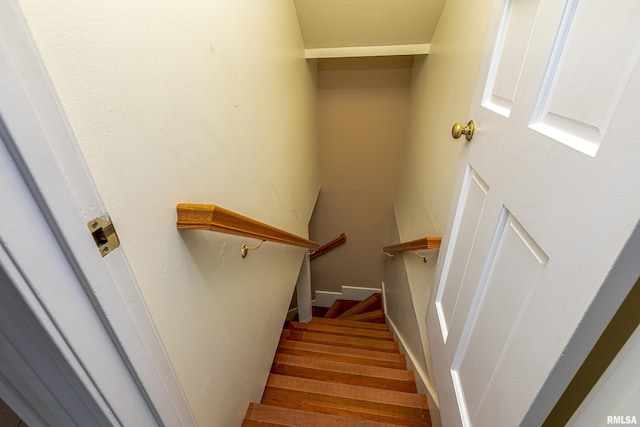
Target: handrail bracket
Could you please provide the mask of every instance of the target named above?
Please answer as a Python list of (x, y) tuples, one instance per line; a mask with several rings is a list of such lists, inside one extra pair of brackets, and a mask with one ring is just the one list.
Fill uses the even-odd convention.
[(427, 263), (429, 259), (429, 256), (427, 255), (423, 255), (418, 252), (419, 251), (414, 251), (414, 254), (422, 259), (424, 263)]
[(241, 250), (241, 256), (243, 259), (247, 257), (248, 253), (248, 251), (253, 250), (257, 250), (265, 241), (266, 240), (261, 240), (259, 244), (254, 247), (250, 247), (245, 244), (242, 245)]

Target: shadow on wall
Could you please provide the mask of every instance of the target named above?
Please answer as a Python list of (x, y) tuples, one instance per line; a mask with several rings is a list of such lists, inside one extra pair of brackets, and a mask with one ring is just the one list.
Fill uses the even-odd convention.
[[(425, 393), (430, 399), (430, 407), (437, 408), (437, 395), (430, 371), (430, 354), (426, 332), (426, 310), (433, 286), (438, 251), (428, 250), (429, 259), (426, 263), (412, 252), (397, 253), (393, 258), (386, 257), (383, 288), (386, 314), (388, 321), (405, 351), (409, 361), (414, 367), (416, 374), (416, 381), (421, 393)], [(393, 216), (389, 244), (401, 243), (395, 218)]]

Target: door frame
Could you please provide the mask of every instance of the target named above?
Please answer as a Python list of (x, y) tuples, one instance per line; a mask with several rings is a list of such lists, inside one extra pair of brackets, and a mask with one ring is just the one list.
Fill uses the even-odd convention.
[[(5, 144), (10, 154), (0, 159), (0, 168), (16, 165), (29, 189), (15, 195), (16, 203), (21, 199), (34, 201), (39, 210), (38, 220), (47, 226), (52, 238), (28, 230), (17, 236), (11, 224), (0, 224), (0, 243), (5, 243), (0, 252), (0, 267), (4, 274), (3, 285), (25, 304), (25, 316), (37, 325), (28, 332), (23, 324), (11, 325), (14, 332), (25, 328), (24, 340), (17, 341), (8, 334), (4, 336), (16, 348), (45, 342), (50, 350), (35, 354), (29, 365), (16, 372), (20, 378), (30, 378), (42, 387), (19, 387), (0, 374), (0, 390), (33, 425), (38, 425), (37, 408), (29, 408), (23, 403), (36, 400), (45, 401), (56, 383), (50, 372), (36, 369), (40, 362), (44, 366), (54, 358), (61, 374), (83, 378), (99, 392), (107, 381), (81, 355), (90, 351), (99, 339), (100, 345), (109, 346), (127, 369), (123, 379), (135, 384), (136, 390), (123, 390), (122, 398), (92, 395), (79, 396), (96, 412), (96, 418), (109, 417), (109, 408), (115, 407), (109, 399), (127, 399), (127, 393), (139, 393), (159, 425), (195, 426), (195, 420), (122, 248), (118, 248), (102, 259), (86, 225), (88, 221), (107, 213), (37, 49), (17, 0), (0, 2), (0, 114), (7, 132)], [(65, 339), (57, 340), (51, 337), (64, 337), (69, 333), (65, 321), (53, 314), (66, 307), (60, 307), (61, 301), (37, 290), (40, 284), (22, 280), (26, 273), (38, 270), (47, 260), (33, 259), (27, 248), (8, 246), (8, 242), (18, 237), (31, 245), (44, 239), (58, 247), (81, 285), (66, 290), (85, 300), (88, 307), (100, 321), (95, 327), (96, 335), (72, 347)], [(126, 414), (116, 414), (116, 418), (126, 425)], [(86, 392), (92, 387), (80, 388), (75, 392)]]

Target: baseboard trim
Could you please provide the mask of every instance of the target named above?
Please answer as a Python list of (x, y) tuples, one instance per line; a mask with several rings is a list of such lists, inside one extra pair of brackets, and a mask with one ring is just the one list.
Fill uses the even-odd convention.
[(439, 403), (435, 388), (424, 371), (416, 361), (418, 360), (415, 354), (406, 346), (404, 338), (398, 331), (392, 319), (387, 314), (386, 316), (387, 322), (395, 335), (400, 345), (401, 353), (406, 355), (410, 360), (411, 364), (412, 364), (416, 374), (420, 377), (420, 381), (424, 384), (431, 398), (439, 409)]
[(401, 353), (407, 356), (416, 374), (424, 385), (430, 397), (435, 404), (439, 412), (439, 403), (437, 394), (434, 386), (426, 373), (417, 362), (418, 358), (407, 346), (404, 338), (402, 334), (400, 334), (393, 320), (389, 317), (386, 305), (385, 288), (384, 282), (382, 282), (382, 287), (385, 315), (387, 322), (399, 343)]

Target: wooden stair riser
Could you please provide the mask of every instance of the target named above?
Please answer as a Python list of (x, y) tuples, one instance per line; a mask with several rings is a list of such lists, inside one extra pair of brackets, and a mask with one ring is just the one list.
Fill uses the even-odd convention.
[(362, 359), (355, 357), (345, 356), (337, 354), (308, 352), (296, 350), (285, 349), (281, 351), (283, 354), (327, 360), (349, 363), (357, 363), (370, 366), (385, 368), (402, 370), (406, 369), (406, 362), (393, 362), (381, 360), (367, 359)]
[(284, 424), (276, 424), (268, 422), (257, 420), (247, 419), (245, 418), (242, 423), (241, 427), (291, 427)]
[(251, 403), (248, 409), (243, 426), (274, 426), (297, 427), (319, 427), (323, 426), (340, 427), (388, 427), (389, 424), (380, 423), (372, 421), (343, 417), (332, 415), (298, 410), (269, 405)]
[(338, 326), (347, 327), (358, 329), (368, 329), (389, 331), (389, 328), (387, 324), (383, 324), (363, 322), (347, 320), (340, 319), (320, 318), (313, 317), (311, 320), (310, 324), (321, 324)]
[(352, 363), (357, 363), (376, 366), (381, 366), (398, 369), (406, 369), (406, 359), (404, 355), (392, 353), (348, 348), (337, 346), (289, 340), (280, 340), (277, 352), (285, 354), (296, 354), (292, 352), (304, 352), (300, 356), (310, 357), (331, 360), (337, 360)]
[(381, 303), (381, 293), (375, 293), (370, 296), (337, 316), (338, 319), (346, 319), (350, 316), (365, 312), (371, 310), (369, 308), (377, 304), (380, 305)]
[(385, 315), (383, 309), (352, 315), (346, 318), (345, 320), (357, 321), (364, 322), (385, 321)]
[(411, 408), (428, 409), (426, 397), (412, 393), (407, 393), (388, 390), (373, 389), (365, 387), (349, 385), (328, 383), (321, 381), (270, 374), (266, 386), (282, 388), (303, 392), (320, 393), (330, 396), (340, 398), (364, 399), (372, 403), (386, 404)]
[(383, 331), (367, 329), (357, 329), (341, 326), (305, 323), (294, 322), (290, 322), (288, 326), (289, 330), (297, 330), (313, 332), (357, 337), (390, 341), (394, 340), (393, 332), (388, 331)]
[(284, 364), (309, 368), (360, 375), (385, 379), (401, 381), (415, 381), (415, 377), (413, 372), (406, 370), (393, 369), (376, 367), (361, 364), (357, 364), (310, 358), (290, 355), (278, 353), (274, 359), (274, 364)]
[(291, 331), (285, 339), (300, 341), (331, 345), (335, 345), (357, 349), (363, 349), (387, 352), (392, 352), (397, 353), (400, 349), (396, 342), (345, 336), (321, 333), (300, 331)]
[(340, 372), (323, 370), (284, 364), (274, 364), (272, 368), (271, 372), (275, 374), (318, 380), (334, 383), (356, 385), (388, 390), (392, 390), (404, 392), (415, 393), (416, 389), (415, 382), (388, 379)]

